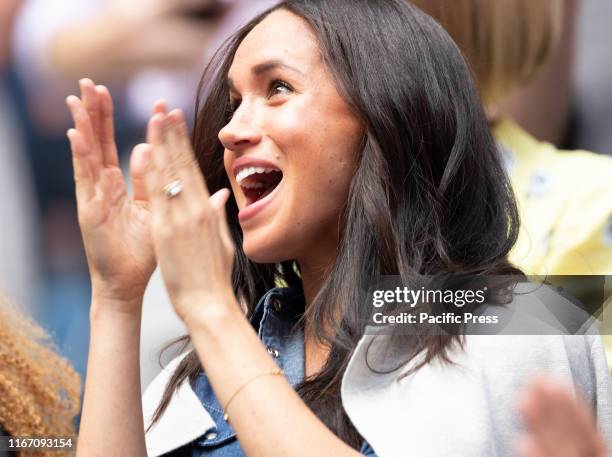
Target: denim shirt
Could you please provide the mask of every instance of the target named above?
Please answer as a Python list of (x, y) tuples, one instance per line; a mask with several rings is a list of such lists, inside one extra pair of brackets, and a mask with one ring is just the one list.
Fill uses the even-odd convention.
[[(304, 297), (299, 290), (292, 288), (273, 288), (264, 295), (259, 302), (251, 319), (251, 323), (269, 353), (276, 361), (290, 383), (294, 387), (304, 379), (304, 338), (303, 329), (300, 325), (296, 325), (302, 312)], [(204, 407), (214, 420), (216, 427), (209, 430), (202, 436), (193, 442), (166, 455), (176, 457), (244, 457), (244, 453), (230, 424), (223, 419), (223, 411), (205, 374), (201, 373), (192, 386), (194, 391)], [(367, 456), (376, 457), (373, 451), (365, 441), (360, 452)]]

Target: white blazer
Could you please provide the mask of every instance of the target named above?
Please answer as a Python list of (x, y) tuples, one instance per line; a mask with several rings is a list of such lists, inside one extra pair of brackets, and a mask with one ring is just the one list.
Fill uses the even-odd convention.
[[(545, 374), (565, 383), (571, 390), (580, 392), (596, 411), (599, 426), (610, 446), (612, 434), (612, 385), (600, 336), (593, 334), (569, 335), (466, 335), (464, 349), (451, 351), (452, 364), (435, 361), (398, 382), (399, 376), (419, 361), (414, 359), (402, 369), (385, 375), (373, 374), (366, 363), (366, 352), (370, 363), (382, 354), (385, 362), (401, 361), (394, 355), (384, 353), (387, 336), (364, 335), (359, 341), (343, 376), (341, 390), (343, 405), (353, 424), (379, 457), (417, 456), (422, 457), (476, 457), (515, 456), (517, 439), (523, 430), (517, 407), (519, 397), (534, 375)], [(215, 423), (196, 396), (188, 382), (184, 382), (171, 400), (165, 413), (146, 435), (147, 452), (150, 457), (158, 456), (191, 442), (214, 427)], [(184, 354), (172, 361), (149, 386), (142, 398), (146, 428), (171, 375)], [(531, 294), (516, 298), (507, 310), (519, 319), (516, 304), (529, 300), (531, 308), (542, 307), (546, 300)], [(560, 304), (564, 299), (558, 296)]]

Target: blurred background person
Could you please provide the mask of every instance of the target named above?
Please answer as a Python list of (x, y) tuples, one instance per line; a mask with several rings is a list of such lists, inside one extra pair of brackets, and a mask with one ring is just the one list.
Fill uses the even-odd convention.
[[(79, 412), (80, 404), (80, 378), (67, 360), (57, 355), (51, 340), (44, 331), (24, 314), (8, 303), (5, 297), (0, 294), (0, 436), (27, 437), (73, 437), (73, 448), (60, 453), (56, 450), (45, 452), (27, 453), (27, 455), (48, 456), (72, 456), (76, 445), (74, 420)], [(0, 456), (9, 455), (0, 450)]]
[(37, 220), (29, 164), (25, 157), (24, 132), (18, 122), (8, 88), (8, 71), (10, 64), (10, 36), (21, 1), (17, 0), (5, 0), (0, 5), (0, 185), (0, 286), (11, 297), (26, 308), (30, 308), (34, 304), (36, 287), (40, 283), (37, 268), (39, 255), (36, 234)]
[[(70, 158), (65, 132), (69, 126), (69, 117), (63, 99), (76, 88), (79, 78), (90, 77), (110, 86), (117, 96), (114, 114), (119, 151), (124, 163), (130, 148), (144, 139), (144, 128), (154, 101), (163, 98), (173, 107), (181, 107), (190, 113), (203, 67), (214, 51), (235, 29), (274, 1), (270, 0), (129, 0), (24, 0), (16, 17), (12, 35), (13, 66), (8, 79), (20, 124), (27, 134), (25, 147), (34, 178), (41, 227), (40, 234), (44, 274), (37, 309), (37, 318), (52, 333), (62, 353), (68, 357), (81, 374), (85, 373), (87, 348), (90, 293), (85, 259), (77, 223)], [(159, 277), (156, 273), (146, 294), (142, 342), (143, 386), (159, 371), (158, 352), (168, 340), (184, 333), (184, 328), (171, 309)]]
[(612, 60), (610, 56), (609, 43), (612, 38), (610, 23), (612, 19), (612, 3), (595, 0), (564, 0), (564, 11), (559, 45), (542, 69), (532, 80), (513, 91), (507, 99), (500, 103), (500, 110), (510, 115), (524, 128), (540, 140), (550, 142), (564, 149), (582, 149), (612, 155), (612, 129), (609, 128), (612, 122)]
[(573, 92), (572, 97), (572, 114), (568, 139), (570, 148), (580, 148), (612, 155), (612, 86), (612, 61), (610, 47), (612, 40), (612, 2), (595, 0), (580, 0), (580, 7), (577, 19), (577, 37)]
[[(578, 32), (578, 19), (581, 14), (582, 0), (564, 0), (556, 5), (553, 15), (563, 17), (555, 20), (560, 27), (549, 28), (545, 26), (543, 32), (549, 31), (558, 36), (558, 42), (535, 74), (531, 75), (526, 74), (523, 81), (511, 88), (512, 90), (497, 102), (497, 115), (509, 115), (523, 128), (540, 141), (549, 142), (559, 147), (567, 146), (570, 127), (575, 77), (576, 43)], [(520, 51), (518, 47), (514, 49), (517, 55)]]
[[(496, 101), (496, 114), (510, 116), (522, 127), (539, 140), (549, 142), (563, 149), (581, 149), (612, 155), (612, 131), (609, 127), (612, 120), (612, 64), (608, 44), (612, 38), (612, 31), (609, 26), (612, 16), (612, 3), (595, 0), (563, 0), (554, 14), (563, 16), (552, 30), (546, 23), (546, 11), (541, 18), (532, 17), (538, 12), (534, 9), (530, 20), (521, 24), (520, 16), (524, 17), (524, 11), (508, 9), (505, 16), (501, 15), (495, 16), (494, 21), (512, 21), (517, 27), (517, 39), (511, 53), (507, 51), (508, 65), (520, 58), (523, 51), (520, 45), (526, 42), (520, 35), (530, 22), (541, 20), (543, 34), (550, 32), (558, 34), (558, 41), (535, 75), (523, 74), (522, 81), (513, 84), (512, 90)], [(440, 8), (435, 1), (429, 7), (426, 0), (416, 0), (425, 8)], [(498, 44), (490, 43), (488, 58), (497, 58), (492, 54)], [(474, 33), (486, 33), (485, 28), (475, 28)], [(487, 9), (483, 1), (472, 6)], [(440, 18), (443, 13), (439, 10), (434, 14)], [(444, 20), (452, 20), (451, 16), (446, 15)], [(500, 71), (505, 68), (497, 62)], [(497, 9), (498, 13), (502, 13), (504, 9)], [(531, 70), (528, 65), (523, 70)]]
[[(521, 236), (512, 253), (512, 261), (527, 273), (534, 275), (612, 275), (612, 158), (584, 151), (562, 151), (533, 137), (505, 113), (519, 110), (537, 120), (557, 110), (567, 113), (570, 89), (574, 27), (575, 16), (579, 10), (577, 0), (512, 0), (501, 2), (491, 2), (487, 0), (413, 0), (415, 4), (438, 20), (448, 31), (463, 51), (476, 77), (492, 130), (504, 154), (522, 216)], [(539, 126), (526, 121), (534, 130), (558, 139), (565, 114)], [(524, 95), (543, 85), (543, 79), (548, 79), (552, 89), (562, 100), (555, 100), (547, 90), (530, 98)], [(557, 76), (553, 68), (562, 68)]]
[(14, 19), (22, 0), (6, 0), (0, 4), (0, 68), (4, 68), (6, 66), (9, 56), (10, 40)]

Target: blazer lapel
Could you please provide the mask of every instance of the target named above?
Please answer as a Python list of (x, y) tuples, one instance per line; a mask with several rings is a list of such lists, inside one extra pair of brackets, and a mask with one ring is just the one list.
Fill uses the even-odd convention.
[[(188, 380), (185, 380), (176, 391), (162, 416), (150, 429), (145, 436), (148, 457), (156, 457), (178, 448), (193, 441), (215, 427), (215, 423), (212, 418), (204, 408), (192, 388)], [(173, 359), (159, 374), (147, 388), (143, 396), (143, 416), (146, 430), (161, 399), (166, 386), (179, 363), (188, 353), (186, 352)]]

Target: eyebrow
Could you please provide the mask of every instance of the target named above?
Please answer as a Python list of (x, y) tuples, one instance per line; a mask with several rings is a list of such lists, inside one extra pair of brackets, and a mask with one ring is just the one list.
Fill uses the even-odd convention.
[[(300, 75), (301, 76), (306, 76), (303, 72), (296, 68), (277, 59), (272, 59), (258, 64), (251, 69), (251, 73), (256, 76), (260, 76), (278, 68), (282, 68), (291, 71)], [(228, 77), (227, 82), (230, 89), (235, 89), (234, 83), (232, 79)]]

